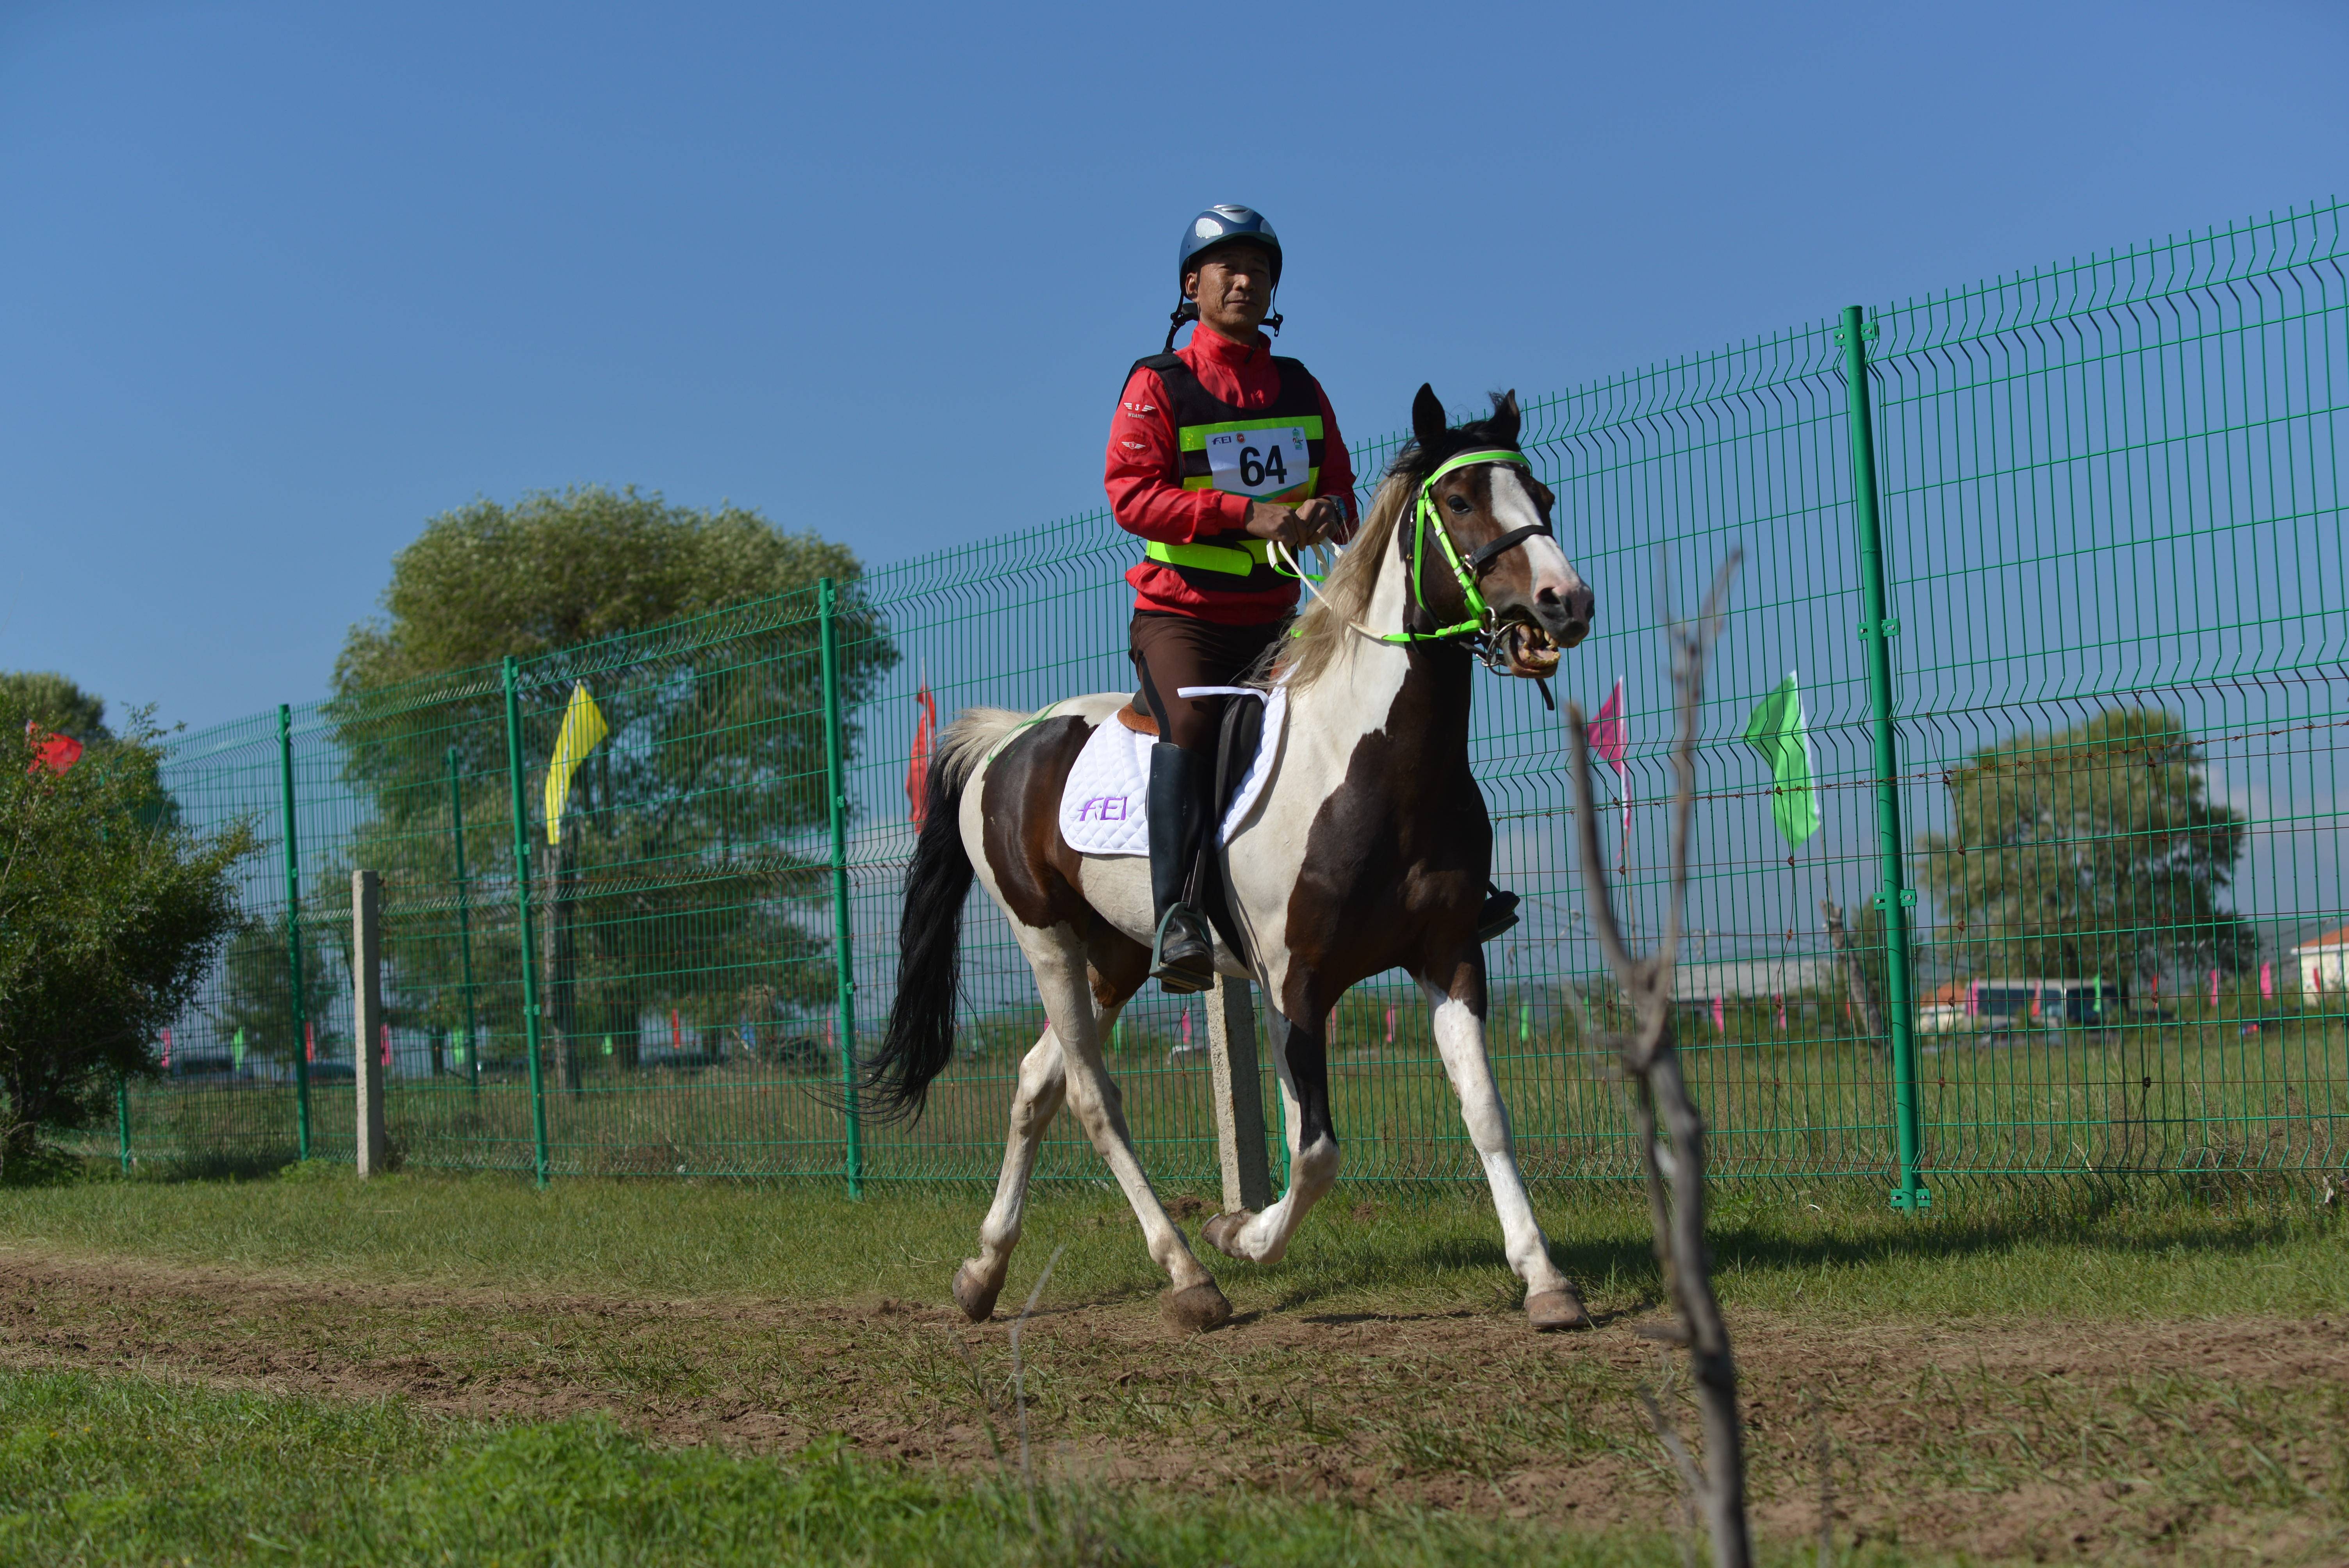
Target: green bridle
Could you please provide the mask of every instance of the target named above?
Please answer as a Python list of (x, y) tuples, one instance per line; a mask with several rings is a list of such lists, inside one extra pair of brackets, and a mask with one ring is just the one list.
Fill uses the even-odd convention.
[(1510, 449), (1475, 449), (1457, 454), (1439, 465), (1420, 484), (1414, 512), (1410, 587), (1413, 601), (1427, 613), (1421, 578), (1426, 538), (1433, 531), (1461, 590), (1469, 619), (1432, 631), (1372, 634), (1384, 643), (1405, 645), (1420, 642), (1490, 638), (1498, 629), (1497, 620), (1476, 585), (1483, 571), (1498, 556), (1536, 535), (1552, 535), (1547, 522), (1518, 528), (1481, 547), (1464, 560), (1437, 510), (1433, 489), (1440, 480), (1462, 468), (1488, 463), (1513, 463), (1530, 471), (1530, 461), (1520, 452)]

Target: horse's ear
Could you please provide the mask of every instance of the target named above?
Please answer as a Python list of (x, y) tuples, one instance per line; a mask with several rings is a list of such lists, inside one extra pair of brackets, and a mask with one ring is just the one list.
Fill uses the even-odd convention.
[(1516, 392), (1512, 389), (1494, 397), (1491, 424), (1496, 434), (1512, 446), (1517, 445), (1521, 425), (1521, 416)]
[(1432, 388), (1432, 385), (1423, 383), (1416, 395), (1413, 407), (1413, 425), (1414, 436), (1423, 449), (1428, 448), (1442, 438), (1449, 428), (1445, 410)]

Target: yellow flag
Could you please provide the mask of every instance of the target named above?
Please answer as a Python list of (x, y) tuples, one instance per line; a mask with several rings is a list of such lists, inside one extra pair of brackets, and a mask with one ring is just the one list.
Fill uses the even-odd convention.
[(559, 830), (574, 773), (590, 751), (609, 734), (604, 717), (583, 683), (575, 684), (560, 729), (545, 780), (544, 804), (549, 845), (559, 843)]

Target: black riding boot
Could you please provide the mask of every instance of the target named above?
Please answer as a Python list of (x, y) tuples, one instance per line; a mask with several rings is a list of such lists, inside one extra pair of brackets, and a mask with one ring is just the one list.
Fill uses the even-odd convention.
[(1147, 806), (1152, 886), (1156, 929), (1152, 974), (1168, 993), (1204, 991), (1214, 983), (1213, 941), (1206, 922), (1199, 913), (1181, 901), (1194, 866), (1206, 812), (1203, 763), (1182, 747), (1162, 741), (1152, 748)]
[(1521, 901), (1517, 895), (1500, 889), (1488, 882), (1488, 892), (1480, 909), (1475, 938), (1480, 944), (1492, 941), (1517, 924), (1520, 918), (1516, 911)]

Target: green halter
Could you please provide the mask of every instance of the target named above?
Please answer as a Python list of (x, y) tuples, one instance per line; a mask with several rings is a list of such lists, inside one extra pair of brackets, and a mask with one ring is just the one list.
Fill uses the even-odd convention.
[(1469, 619), (1431, 632), (1377, 634), (1381, 641), (1397, 645), (1490, 635), (1496, 628), (1493, 613), (1477, 587), (1477, 574), (1489, 561), (1534, 534), (1550, 532), (1547, 525), (1516, 530), (1482, 548), (1464, 562), (1437, 511), (1433, 492), (1437, 480), (1462, 468), (1484, 463), (1508, 462), (1530, 469), (1530, 462), (1520, 451), (1495, 449), (1464, 451), (1441, 463), (1421, 482), (1414, 510), (1411, 589), (1413, 601), (1425, 610), (1421, 573), (1426, 538), (1433, 531), (1462, 592)]

